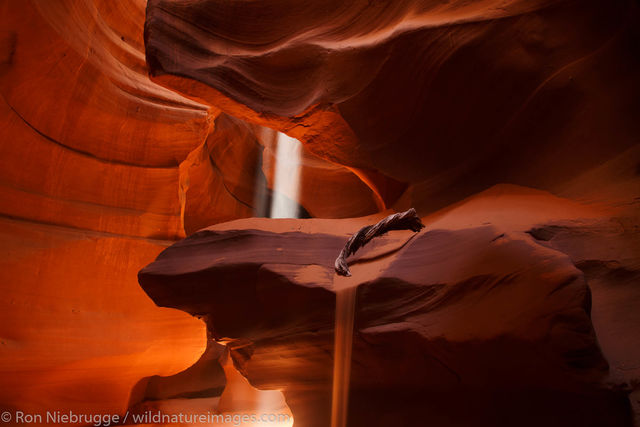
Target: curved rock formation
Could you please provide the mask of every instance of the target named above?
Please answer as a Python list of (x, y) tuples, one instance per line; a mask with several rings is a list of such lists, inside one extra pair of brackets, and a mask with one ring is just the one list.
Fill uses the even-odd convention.
[[(221, 399), (228, 410), (235, 411), (233, 389), (220, 398), (223, 367), (208, 351), (204, 323), (178, 311), (155, 307), (136, 282), (136, 272), (172, 243), (205, 227), (238, 218), (265, 215), (273, 197), (277, 131), (302, 140), (299, 210), (305, 217), (342, 218), (417, 207), (433, 230), (399, 247), (405, 236), (392, 236), (360, 257), (353, 270), (369, 275), (361, 287), (352, 420), (369, 423), (360, 405), (365, 399), (411, 415), (415, 397), (436, 384), (461, 392), (428, 397), (445, 408), (456, 398), (471, 402), (487, 421), (495, 421), (473, 389), (488, 390), (479, 373), (459, 357), (463, 350), (500, 352), (499, 359), (471, 361), (496, 372), (495, 399), (523, 404), (525, 395), (504, 396), (501, 391), (519, 383), (555, 391), (569, 406), (557, 408), (547, 397), (535, 394), (529, 402), (545, 402), (547, 413), (577, 424), (571, 410), (611, 424), (625, 419), (614, 406), (626, 404), (615, 389), (630, 391), (638, 412), (637, 276), (639, 87), (638, 8), (637, 1), (422, 1), (219, 1), (0, 0), (0, 238), (3, 296), (0, 302), (0, 407), (27, 411), (64, 410), (116, 414), (133, 405), (178, 409), (204, 392), (204, 401)], [(300, 246), (295, 265), (287, 265), (263, 247), (239, 277), (250, 285), (202, 302), (211, 329), (233, 337), (233, 359), (255, 386), (284, 388), (300, 423), (328, 416), (333, 292), (326, 270), (301, 255), (321, 259), (366, 220), (294, 223), (307, 233), (284, 239), (283, 250)], [(477, 299), (477, 313), (484, 316), (504, 294), (557, 289), (554, 273), (568, 285), (547, 296), (550, 306), (520, 310), (552, 337), (545, 341), (530, 328), (479, 321), (460, 339), (461, 325), (439, 322), (446, 334), (435, 340), (423, 321), (434, 312), (415, 303), (461, 290), (443, 303), (443, 313)], [(445, 261), (469, 260), (471, 254), (505, 258), (485, 280), (455, 275), (475, 271), (467, 265), (436, 284), (426, 266), (412, 266), (426, 274), (392, 283), (413, 252), (424, 253), (460, 236), (478, 237), (458, 245), (471, 251)], [(259, 231), (236, 230), (238, 223), (217, 225), (214, 235), (239, 235), (238, 242), (219, 240), (211, 248), (237, 244), (238, 253), (284, 235), (264, 220), (245, 220)], [(257, 300), (242, 320), (235, 300), (223, 308), (219, 305), (254, 285), (266, 300), (288, 305), (285, 311), (264, 310)], [(513, 362), (503, 358), (530, 346), (541, 348), (540, 377), (512, 371), (533, 358), (527, 352)], [(601, 355), (594, 344), (582, 276), (593, 290), (593, 324), (610, 369), (605, 381)], [(534, 191), (501, 186), (461, 202), (462, 198), (502, 182), (527, 185), (573, 199), (569, 201)], [(370, 371), (396, 388), (412, 387), (420, 393), (389, 395), (369, 381)], [(207, 278), (229, 273), (229, 264), (205, 254), (218, 270), (201, 272)], [(438, 350), (466, 382), (460, 383), (431, 356)], [(228, 365), (223, 368), (236, 385), (251, 387)], [(400, 315), (404, 306), (417, 314), (411, 325)], [(532, 405), (513, 409), (545, 415)], [(506, 305), (504, 316), (516, 316), (516, 306)], [(538, 318), (555, 307), (562, 316)], [(247, 321), (267, 318), (260, 330)], [(283, 359), (273, 359), (270, 349), (283, 351)], [(487, 339), (500, 331), (508, 341)], [(534, 264), (529, 277), (518, 268)], [(468, 336), (487, 338), (475, 346)], [(414, 361), (424, 371), (407, 371)], [(488, 291), (490, 280), (505, 280)], [(564, 366), (554, 383), (549, 375)], [(279, 265), (262, 265), (271, 256)]]
[[(264, 175), (259, 186), (255, 177), (270, 169), (261, 159), (268, 141), (261, 137), (265, 130), (220, 113), (218, 109), (189, 99), (150, 81), (145, 59), (143, 33), (145, 1), (64, 0), (56, 2), (0, 1), (0, 205), (3, 297), (0, 307), (2, 314), (2, 379), (0, 406), (26, 410), (68, 409), (109, 413), (123, 412), (132, 398), (131, 389), (143, 377), (174, 374), (193, 364), (205, 349), (205, 332), (202, 323), (176, 311), (157, 309), (138, 287), (135, 273), (172, 242), (204, 226), (255, 214), (258, 209), (254, 195), (259, 189), (269, 196), (272, 186)], [(316, 216), (348, 216), (373, 213), (379, 208), (370, 190), (348, 169), (306, 155), (302, 200)], [(330, 188), (341, 185), (345, 192), (332, 192)]]
[(201, 322), (174, 310), (158, 309), (138, 287), (135, 273), (175, 239), (185, 235), (180, 223), (179, 164), (206, 136), (210, 130), (209, 107), (191, 101), (151, 82), (147, 75), (142, 42), (144, 3), (89, 1), (33, 2), (1, 1), (0, 12), (0, 229), (2, 299), (0, 407), (42, 414), (48, 410), (120, 415), (127, 407), (132, 387), (144, 376), (171, 375), (194, 363), (205, 348), (205, 331)]
[(497, 183), (505, 182), (548, 189), (637, 144), (639, 107), (636, 102), (640, 89), (636, 76), (640, 70), (635, 44), (640, 13), (637, 2), (623, 0), (605, 4), (598, 1), (473, 2), (391, 1), (316, 2), (274, 1), (229, 2), (214, 0), (183, 3), (170, 0), (152, 0), (148, 2), (145, 32), (146, 55), (154, 81), (216, 106), (233, 115), (280, 130), (303, 141), (310, 151), (327, 160), (358, 169), (365, 180), (372, 173), (379, 173), (377, 182), (367, 182), (390, 206), (399, 194), (384, 194), (395, 181), (418, 186), (413, 203), (430, 212)]
[[(215, 119), (212, 131), (202, 145), (191, 153), (180, 167), (180, 189), (183, 206), (182, 216), (186, 233), (190, 234), (200, 229), (213, 224), (250, 216), (269, 217), (270, 207), (275, 190), (274, 171), (277, 163), (276, 152), (278, 141), (278, 132), (258, 125), (253, 125), (220, 112)], [(383, 205), (369, 187), (348, 168), (322, 160), (303, 148), (299, 160), (300, 174), (298, 195), (283, 194), (287, 197), (293, 197), (300, 207), (301, 216), (328, 218), (341, 218), (347, 216), (362, 216), (378, 211)]]
[[(440, 425), (540, 425), (569, 426), (632, 425), (626, 391), (608, 383), (608, 366), (597, 343), (590, 317), (592, 298), (583, 273), (567, 255), (547, 246), (532, 229), (532, 224), (597, 224), (603, 211), (544, 193), (515, 187), (498, 187), (425, 220), (428, 230), (411, 237), (412, 232), (396, 232), (375, 240), (356, 254), (351, 279), (334, 276), (333, 261), (352, 232), (373, 219), (333, 221), (323, 220), (240, 220), (207, 228), (168, 248), (138, 275), (141, 285), (158, 305), (176, 308), (204, 318), (213, 337), (226, 339), (236, 366), (257, 388), (282, 389), (297, 423), (304, 426), (327, 425), (330, 409), (334, 312), (337, 289), (357, 286), (355, 326), (348, 425), (373, 425), (383, 419), (398, 425), (415, 425), (415, 418)], [(473, 410), (460, 411), (460, 404)], [(385, 409), (371, 412), (371, 406)]]

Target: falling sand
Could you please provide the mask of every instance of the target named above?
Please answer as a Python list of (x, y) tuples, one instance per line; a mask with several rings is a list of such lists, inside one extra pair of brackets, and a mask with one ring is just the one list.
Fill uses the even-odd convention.
[(352, 286), (338, 290), (336, 296), (335, 336), (334, 339), (334, 362), (332, 396), (332, 404), (331, 427), (346, 427), (351, 367), (354, 321), (356, 286)]
[(377, 238), (359, 252), (358, 260), (350, 266), (353, 276), (349, 277), (333, 275), (333, 285), (336, 292), (336, 307), (334, 341), (334, 360), (332, 400), (331, 427), (343, 427), (347, 426), (348, 404), (352, 356), (356, 293), (359, 284), (372, 280), (388, 267), (394, 257), (388, 256), (402, 249), (417, 235), (411, 231), (399, 230)]

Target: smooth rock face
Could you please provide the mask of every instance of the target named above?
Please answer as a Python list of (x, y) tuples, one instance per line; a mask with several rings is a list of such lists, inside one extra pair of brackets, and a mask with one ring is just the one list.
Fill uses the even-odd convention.
[[(132, 399), (131, 390), (143, 378), (156, 375), (171, 376), (196, 363), (206, 347), (204, 323), (176, 310), (158, 309), (139, 288), (135, 273), (175, 240), (211, 224), (254, 215), (258, 208), (254, 191), (263, 190), (268, 198), (272, 187), (264, 173), (272, 166), (262, 164), (261, 151), (268, 151), (265, 129), (222, 114), (217, 108), (187, 98), (149, 80), (143, 36), (146, 2), (93, 0), (23, 1), (1, 0), (0, 9), (0, 248), (2, 255), (0, 315), (0, 406), (27, 411), (68, 410), (102, 413), (123, 413)], [(379, 209), (370, 188), (350, 170), (315, 157), (303, 165), (303, 200), (317, 216), (341, 217), (374, 213)], [(344, 187), (344, 194), (329, 191), (336, 184)]]
[(76, 413), (121, 414), (126, 410), (132, 389), (141, 378), (153, 375), (173, 375), (193, 364), (204, 350), (206, 335), (203, 323), (175, 310), (157, 308), (140, 289), (135, 278), (138, 270), (153, 259), (170, 242), (158, 242), (4, 218), (0, 218), (0, 277), (3, 295), (0, 312), (0, 408), (42, 414), (48, 411), (72, 411)]
[(206, 332), (203, 323), (175, 310), (158, 309), (140, 289), (136, 280), (136, 272), (176, 239), (185, 235), (180, 223), (179, 164), (209, 133), (208, 106), (191, 101), (148, 80), (141, 37), (145, 5), (140, 2), (64, 1), (0, 1), (0, 282), (3, 290), (0, 302), (0, 408), (43, 414), (48, 411), (121, 415), (127, 408), (132, 388), (143, 376), (174, 375), (197, 361), (206, 346)]
[[(265, 213), (273, 193), (273, 156), (278, 129), (302, 140), (300, 211), (312, 217), (343, 218), (414, 207), (429, 215), (430, 232), (411, 241), (431, 257), (450, 240), (465, 235), (442, 264), (456, 270), (436, 283), (422, 274), (439, 276), (398, 248), (410, 235), (392, 235), (358, 256), (374, 258), (351, 267), (360, 274), (359, 319), (351, 412), (354, 423), (417, 425), (412, 410), (425, 406), (435, 424), (455, 413), (465, 426), (461, 406), (491, 422), (512, 419), (510, 413), (542, 415), (540, 407), (566, 421), (616, 425), (618, 395), (599, 384), (604, 381), (630, 394), (637, 416), (639, 412), (638, 225), (639, 176), (638, 2), (628, 1), (391, 1), (222, 1), (0, 0), (0, 283), (0, 409), (121, 413), (132, 405), (180, 412), (189, 406), (200, 411), (219, 400), (230, 411), (260, 408), (232, 403), (243, 394), (230, 387), (217, 397), (226, 381), (203, 322), (177, 310), (156, 307), (136, 282), (136, 273), (170, 244), (209, 225)], [(186, 274), (197, 292), (215, 292), (191, 279), (193, 274), (244, 286), (208, 300), (156, 286), (161, 303), (207, 314), (211, 332), (233, 337), (233, 359), (255, 385), (285, 389), (300, 425), (322, 423), (328, 415), (335, 295), (330, 264), (347, 236), (375, 217), (351, 222), (297, 222), (286, 230), (254, 219), (232, 234), (237, 245), (233, 252), (248, 270), (216, 261), (214, 271), (199, 271), (211, 261), (208, 253)], [(563, 316), (533, 322), (549, 332), (547, 341), (516, 321), (504, 325), (493, 318), (493, 297), (508, 294), (501, 286), (479, 292), (502, 278), (518, 296), (536, 280), (553, 290), (556, 278), (572, 278), (559, 250), (583, 273), (592, 292), (592, 321), (610, 370), (605, 380), (600, 379), (602, 358), (593, 346), (581, 276), (546, 298)], [(489, 276), (464, 277), (450, 261), (470, 259), (471, 254), (506, 257)], [(253, 260), (242, 252), (266, 241), (281, 242), (284, 233), (285, 260), (262, 248)], [(450, 362), (465, 380), (453, 393), (431, 393), (431, 382), (453, 388), (455, 376), (437, 361)], [(544, 193), (504, 186), (461, 200), (498, 182), (526, 184), (573, 200), (560, 200)], [(476, 317), (462, 325), (437, 316), (459, 306)], [(223, 371), (252, 396), (271, 392), (253, 389), (227, 364)], [(532, 360), (533, 345), (549, 352), (538, 367), (513, 368)], [(239, 225), (219, 224), (212, 245), (225, 251), (224, 232)], [(544, 392), (514, 393), (510, 386), (517, 383), (536, 383)], [(396, 263), (420, 270), (421, 277), (401, 279)], [(509, 339), (471, 342), (463, 333), (487, 337), (500, 331)], [(458, 296), (456, 289), (469, 290), (479, 302), (475, 313), (465, 292)], [(544, 306), (521, 310), (532, 319), (542, 316)], [(575, 200), (602, 203), (606, 209), (586, 209)], [(490, 395), (481, 372), (497, 380)], [(535, 268), (528, 276), (516, 268), (531, 261)], [(390, 419), (369, 410), (371, 405), (387, 409)], [(542, 253), (554, 254), (548, 267), (539, 262)], [(493, 369), (464, 370), (471, 361)], [(444, 325), (442, 339), (434, 336), (433, 325)], [(489, 233), (506, 236), (483, 245)], [(371, 382), (372, 372), (392, 389)], [(390, 299), (389, 313), (383, 312), (381, 298)], [(529, 348), (514, 338), (529, 336)], [(499, 252), (500, 240), (513, 250)], [(392, 289), (402, 301), (385, 296)], [(566, 307), (557, 304), (572, 292)], [(277, 395), (272, 408), (283, 406)]]
[[(276, 152), (278, 132), (258, 125), (253, 125), (220, 112), (215, 119), (212, 131), (202, 145), (193, 151), (180, 165), (180, 192), (184, 229), (187, 235), (213, 224), (252, 216), (269, 217), (270, 208), (275, 192), (274, 171), (277, 166)], [(299, 194), (282, 194), (299, 204), (299, 217), (309, 216), (327, 218), (340, 218), (348, 216), (360, 216), (373, 213), (382, 208), (382, 203), (366, 184), (352, 170), (320, 159), (302, 147), (298, 161), (300, 170), (299, 185)]]
[[(632, 425), (627, 393), (607, 383), (608, 365), (599, 347), (590, 318), (592, 298), (583, 273), (566, 254), (539, 242), (534, 233), (525, 233), (531, 223), (556, 222), (566, 215), (577, 218), (597, 217), (597, 211), (547, 194), (513, 187), (484, 193), (437, 217), (425, 218), (427, 230), (414, 235), (410, 232), (394, 232), (375, 240), (350, 260), (353, 278), (339, 278), (333, 274), (333, 261), (351, 232), (375, 219), (333, 221), (319, 220), (240, 220), (205, 229), (166, 249), (154, 262), (138, 273), (141, 286), (158, 305), (177, 308), (204, 318), (213, 337), (226, 339), (236, 366), (259, 389), (282, 389), (298, 425), (325, 426), (330, 414), (334, 321), (336, 290), (357, 285), (349, 416), (350, 425), (377, 425), (381, 422), (412, 426), (417, 418), (429, 424), (482, 426), (539, 425), (570, 426)], [(489, 224), (477, 224), (463, 212), (488, 202), (492, 208), (510, 205), (531, 215), (520, 223), (509, 223), (475, 210)]]
[(149, 0), (145, 26), (146, 55), (153, 81), (215, 106), (235, 116), (281, 130), (303, 141), (310, 152), (336, 163), (359, 169), (364, 177), (375, 171), (379, 178), (369, 184), (390, 206), (399, 194), (385, 192), (395, 181), (418, 187), (412, 205), (431, 212), (500, 182), (550, 189), (637, 144), (640, 85), (636, 77), (640, 71), (637, 48), (640, 8), (633, 0), (603, 1), (461, 1), (437, 2), (424, 0), (382, 1), (242, 1), (206, 0), (195, 2)]

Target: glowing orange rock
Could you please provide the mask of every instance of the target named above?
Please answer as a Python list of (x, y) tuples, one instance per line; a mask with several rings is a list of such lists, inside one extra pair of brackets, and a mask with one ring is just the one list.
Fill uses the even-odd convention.
[[(243, 219), (207, 228), (166, 249), (156, 260), (139, 273), (140, 284), (158, 305), (205, 315), (211, 335), (226, 340), (239, 371), (260, 389), (282, 389), (297, 423), (313, 426), (329, 425), (333, 360), (334, 311), (338, 286), (357, 286), (348, 416), (348, 425), (375, 425), (381, 420), (409, 426), (416, 418), (441, 425), (538, 425), (542, 422), (565, 426), (630, 425), (630, 413), (626, 393), (607, 383), (608, 365), (599, 348), (590, 317), (592, 301), (583, 273), (567, 254), (546, 246), (530, 228), (534, 224), (563, 224), (569, 230), (576, 220), (596, 226), (606, 212), (541, 192), (510, 186), (483, 193), (452, 209), (424, 219), (428, 229), (419, 233), (397, 232), (376, 239), (350, 259), (352, 278), (335, 277), (332, 263), (349, 236), (362, 225), (375, 222), (375, 218), (355, 220), (291, 220)], [(473, 412), (459, 411), (460, 398), (473, 407)], [(371, 404), (383, 410), (371, 412)], [(511, 208), (513, 215), (501, 216)]]

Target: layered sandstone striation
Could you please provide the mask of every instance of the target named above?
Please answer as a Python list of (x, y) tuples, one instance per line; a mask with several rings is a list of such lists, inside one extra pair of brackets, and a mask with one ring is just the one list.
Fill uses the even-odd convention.
[(135, 279), (136, 272), (176, 239), (185, 235), (180, 223), (179, 164), (210, 131), (209, 107), (192, 101), (152, 83), (147, 77), (141, 31), (145, 5), (140, 2), (95, 2), (89, 1), (31, 2), (0, 2), (0, 230), (2, 299), (0, 337), (1, 407), (41, 414), (48, 410), (95, 414), (121, 414), (127, 409), (132, 388), (143, 376), (175, 374), (196, 361), (205, 348), (206, 332), (201, 322), (174, 310), (158, 309), (139, 288)]
[[(369, 423), (361, 402), (380, 402), (391, 414), (412, 414), (416, 396), (427, 396), (432, 418), (462, 399), (490, 423), (496, 422), (486, 391), (514, 412), (557, 416), (568, 423), (625, 423), (622, 392), (632, 391), (631, 403), (638, 406), (638, 237), (638, 71), (638, 4), (632, 1), (420, 1), (352, 2), (107, 0), (3, 1), (0, 5), (0, 233), (3, 299), (0, 303), (0, 407), (27, 411), (64, 410), (118, 414), (128, 407), (179, 411), (186, 403), (200, 410), (214, 403), (227, 411), (256, 409), (264, 396), (224, 361), (224, 351), (211, 342), (212, 336), (230, 338), (234, 364), (259, 389), (282, 389), (301, 426), (328, 416), (335, 287), (330, 265), (349, 234), (380, 217), (345, 221), (223, 222), (267, 214), (273, 197), (278, 131), (302, 140), (299, 212), (308, 217), (345, 218), (416, 207), (431, 228), (407, 242), (409, 235), (391, 234), (359, 256), (353, 268), (359, 285), (351, 412), (353, 422)], [(136, 283), (136, 272), (177, 240), (213, 224), (220, 224), (169, 250), (141, 275), (146, 290), (159, 304), (206, 316), (210, 337), (203, 322), (177, 310), (156, 307)], [(477, 194), (497, 183), (519, 184), (549, 191), (564, 198), (504, 185)], [(182, 294), (173, 286), (185, 279), (195, 294)], [(502, 393), (521, 386), (536, 393)], [(284, 407), (276, 392), (270, 408)], [(469, 315), (464, 325), (457, 321), (460, 310)], [(592, 295), (591, 321), (585, 279)], [(441, 260), (441, 270), (423, 259)], [(217, 283), (206, 287), (194, 276)]]
[[(250, 124), (221, 113), (220, 109), (192, 100), (149, 80), (143, 36), (145, 1), (62, 1), (0, 1), (0, 207), (3, 297), (0, 307), (2, 314), (2, 387), (0, 406), (31, 411), (62, 410), (119, 413), (139, 397), (131, 390), (144, 377), (173, 375), (195, 363), (207, 347), (203, 323), (175, 310), (158, 309), (138, 287), (135, 273), (171, 243), (204, 226), (263, 213), (259, 204), (269, 204), (273, 183), (267, 180), (273, 165), (271, 142), (276, 131)], [(302, 201), (315, 216), (340, 217), (372, 213), (379, 209), (372, 191), (352, 172), (341, 165), (325, 162), (306, 152), (302, 168)], [(329, 190), (341, 184), (344, 193)]]
[(170, 0), (149, 0), (145, 28), (146, 55), (153, 80), (186, 95), (218, 107), (235, 116), (280, 130), (301, 140), (316, 156), (354, 168), (389, 207), (400, 194), (392, 189), (400, 183), (411, 185), (413, 205), (430, 212), (497, 183), (505, 182), (545, 189), (566, 181), (637, 144), (639, 79), (640, 64), (637, 45), (640, 12), (636, 1), (622, 0), (606, 4), (596, 1), (433, 2), (420, 0), (368, 2), (225, 1), (178, 2)]

